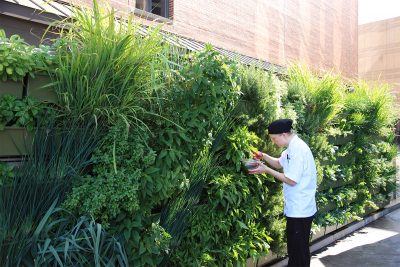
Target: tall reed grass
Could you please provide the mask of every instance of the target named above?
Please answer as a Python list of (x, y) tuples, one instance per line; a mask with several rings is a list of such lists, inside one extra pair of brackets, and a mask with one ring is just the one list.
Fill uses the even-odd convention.
[(145, 106), (154, 96), (153, 91), (163, 86), (163, 78), (162, 69), (169, 65), (164, 62), (168, 60), (168, 50), (159, 33), (160, 27), (150, 28), (144, 28), (135, 22), (131, 16), (126, 17), (118, 17), (112, 8), (101, 8), (97, 1), (93, 1), (93, 9), (88, 9), (81, 7), (74, 7), (71, 18), (58, 23), (57, 26), (63, 28), (57, 41), (57, 67), (53, 74), (55, 84), (65, 116), (85, 120), (93, 117), (101, 123), (112, 124), (121, 116), (128, 124), (141, 122), (140, 114), (146, 112)]

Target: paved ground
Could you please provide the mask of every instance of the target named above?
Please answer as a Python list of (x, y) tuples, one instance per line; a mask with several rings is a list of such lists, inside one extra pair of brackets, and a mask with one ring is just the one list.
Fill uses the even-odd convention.
[(322, 250), (313, 253), (311, 267), (319, 267), (323, 266), (330, 267), (377, 267), (400, 267), (400, 208), (358, 230), (350, 235), (335, 242)]

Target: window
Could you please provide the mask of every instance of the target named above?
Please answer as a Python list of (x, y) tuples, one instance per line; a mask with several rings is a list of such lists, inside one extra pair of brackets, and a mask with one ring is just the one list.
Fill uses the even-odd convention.
[(168, 18), (170, 16), (169, 11), (169, 2), (172, 0), (136, 0), (136, 8), (149, 12), (153, 14)]

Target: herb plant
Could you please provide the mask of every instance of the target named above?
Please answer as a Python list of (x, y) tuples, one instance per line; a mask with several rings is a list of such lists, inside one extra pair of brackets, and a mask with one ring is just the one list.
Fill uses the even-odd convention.
[(15, 81), (22, 81), (26, 74), (32, 71), (35, 64), (34, 60), (31, 56), (33, 47), (24, 42), (22, 38), (17, 35), (14, 35), (9, 38), (6, 37), (4, 30), (0, 29), (0, 77), (2, 81), (12, 80)]

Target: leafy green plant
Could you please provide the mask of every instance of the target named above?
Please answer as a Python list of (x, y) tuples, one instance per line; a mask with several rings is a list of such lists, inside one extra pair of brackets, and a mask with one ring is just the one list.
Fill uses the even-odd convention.
[(50, 71), (49, 67), (54, 64), (53, 50), (52, 46), (40, 45), (39, 47), (35, 47), (26, 43), (19, 35), (13, 35), (8, 38), (4, 30), (0, 28), (0, 77), (2, 81), (12, 80), (15, 81), (22, 81), (27, 74), (33, 77), (36, 71)]
[(248, 179), (243, 175), (231, 173), (214, 176), (207, 186), (207, 202), (197, 207), (191, 221), (189, 231), (185, 236), (182, 243), (173, 258), (175, 264), (182, 266), (212, 265), (218, 266), (223, 264), (241, 265), (250, 257), (257, 258), (269, 251), (271, 239), (267, 228), (261, 224), (261, 220), (263, 210), (260, 197), (263, 190), (265, 196), (268, 190), (258, 178)]
[[(196, 140), (202, 140), (210, 134), (215, 134), (216, 130), (224, 124), (226, 118), (234, 108), (236, 104), (240, 94), (237, 82), (236, 65), (217, 52), (208, 44), (203, 51), (187, 55), (187, 60), (175, 77), (175, 88), (170, 88), (171, 91), (165, 104), (169, 104), (166, 109), (167, 118), (182, 127), (186, 136), (192, 136)], [(205, 143), (202, 143), (195, 146), (194, 150), (199, 150)]]
[(37, 122), (40, 118), (45, 117), (45, 114), (49, 115), (51, 109), (43, 103), (41, 103), (34, 99), (35, 98), (27, 97), (22, 99), (18, 99), (11, 95), (2, 95), (0, 98), (0, 130), (3, 130), (5, 126), (25, 127), (31, 132), (37, 124)]
[(171, 264), (170, 257), (181, 243), (183, 238), (188, 230), (190, 218), (193, 217), (196, 210), (195, 206), (199, 203), (202, 192), (205, 186), (205, 182), (209, 176), (211, 176), (215, 171), (213, 164), (215, 164), (215, 158), (214, 151), (210, 152), (210, 148), (207, 145), (201, 152), (197, 159), (193, 162), (188, 177), (190, 181), (189, 187), (185, 190), (179, 193), (175, 198), (171, 199), (167, 205), (162, 209), (160, 217), (160, 223), (171, 236), (170, 245), (170, 250), (168, 254), (165, 254), (162, 264), (164, 266), (168, 266)]
[(169, 247), (169, 235), (156, 221), (150, 211), (160, 202), (161, 191), (170, 186), (158, 176), (153, 176), (155, 155), (154, 151), (146, 145), (150, 134), (138, 128), (129, 127), (122, 121), (113, 126), (104, 138), (102, 145), (97, 148), (93, 156), (94, 165), (92, 173), (77, 180), (71, 193), (64, 203), (64, 207), (76, 214), (89, 214), (102, 223), (110, 233), (121, 234), (125, 242), (130, 264), (137, 266), (159, 265)]
[(232, 161), (236, 167), (236, 171), (240, 171), (242, 164), (243, 159), (247, 159), (251, 157), (253, 152), (257, 150), (256, 146), (260, 140), (255, 134), (248, 131), (247, 127), (239, 127), (233, 130), (235, 131), (228, 136), (227, 136), (229, 147), (225, 153), (225, 157), (227, 161)]
[(346, 95), (343, 114), (342, 112), (339, 128), (340, 127), (344, 130), (353, 129), (355, 134), (360, 133), (366, 135), (370, 134), (375, 136), (375, 134), (384, 136), (393, 131), (394, 124), (396, 119), (396, 115), (393, 96), (390, 93), (390, 88), (388, 84), (376, 85), (371, 87), (365, 82), (359, 81), (352, 83), (354, 90)]
[(339, 76), (330, 74), (326, 74), (322, 77), (319, 77), (313, 74), (307, 67), (303, 66), (293, 65), (288, 69), (288, 98), (289, 102), (297, 111), (297, 129), (300, 131), (311, 135), (312, 132), (324, 132), (333, 122), (341, 108), (344, 91), (344, 89), (340, 82)]
[(27, 44), (22, 38), (17, 35), (13, 35), (9, 38), (7, 38), (4, 30), (0, 29), (0, 76), (2, 81), (12, 80), (15, 81), (22, 81), (25, 76), (33, 70), (35, 63), (31, 56), (33, 47)]
[(3, 186), (11, 184), (14, 177), (15, 176), (14, 171), (12, 166), (6, 163), (0, 163), (0, 186)]
[[(155, 152), (145, 145), (148, 138), (148, 132), (144, 131), (139, 128), (128, 127), (122, 120), (112, 127), (102, 141), (103, 145), (98, 147), (93, 155), (93, 161), (96, 163), (91, 174), (77, 180), (72, 192), (67, 199), (64, 206), (69, 210), (79, 214), (89, 214), (99, 221), (101, 221), (104, 226), (108, 227), (111, 220), (116, 218), (121, 213), (133, 214), (139, 210), (141, 201), (143, 203), (142, 210), (146, 210), (144, 206), (151, 207), (158, 202), (156, 195), (157, 190), (147, 183), (152, 182), (146, 174), (154, 163), (155, 157)], [(160, 185), (156, 187), (161, 188), (163, 181), (159, 181)], [(152, 196), (155, 199), (148, 199)]]
[(34, 70), (33, 75), (31, 73), (31, 76), (33, 76), (38, 73), (48, 73), (53, 71), (53, 68), (56, 68), (55, 63), (55, 47), (53, 46), (41, 45), (32, 49), (32, 59), (34, 63)]
[(153, 147), (157, 154), (155, 167), (159, 170), (154, 174), (165, 178), (166, 183), (171, 185), (165, 192), (165, 200), (176, 190), (180, 190), (189, 183), (186, 177), (190, 169), (190, 162), (197, 157), (204, 146), (213, 142), (219, 129), (226, 123), (226, 118), (230, 117), (239, 97), (239, 89), (237, 85), (236, 65), (218, 53), (209, 45), (202, 51), (186, 55), (186, 61), (182, 61), (182, 68), (172, 76), (172, 82), (160, 100), (161, 110), (164, 118), (152, 123), (151, 128), (153, 132), (157, 133)]
[(122, 233), (125, 240), (125, 244), (127, 251), (130, 265), (135, 266), (159, 266), (170, 250), (171, 235), (159, 224), (158, 220), (159, 216), (147, 214), (139, 211), (133, 215), (129, 215), (126, 213), (121, 213), (113, 223), (113, 227), (111, 230), (117, 234)]

